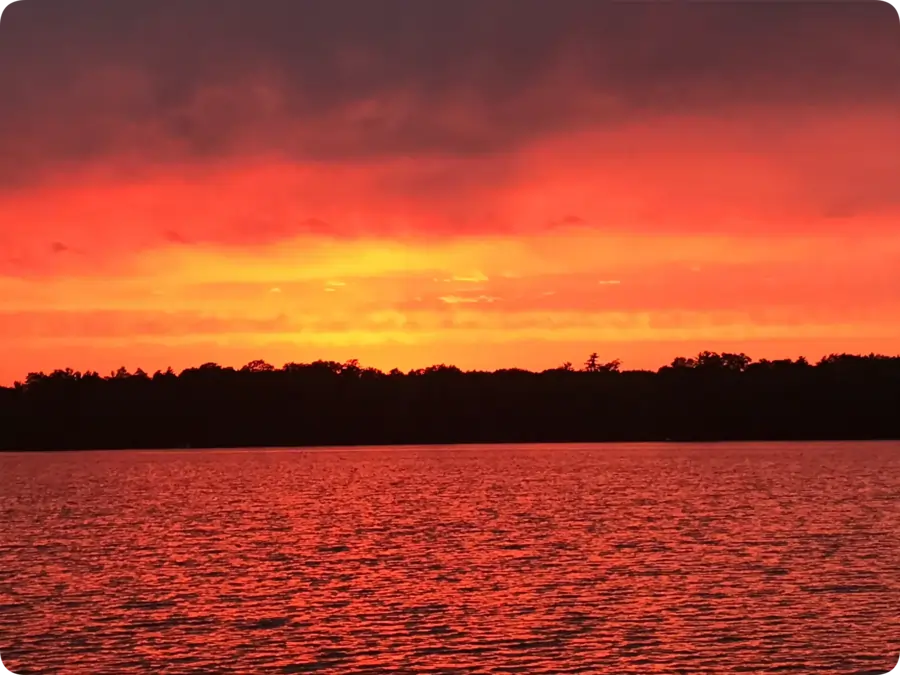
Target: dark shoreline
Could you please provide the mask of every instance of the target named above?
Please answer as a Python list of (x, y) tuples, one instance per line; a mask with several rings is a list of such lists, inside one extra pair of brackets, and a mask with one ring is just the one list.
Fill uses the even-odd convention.
[(29, 375), (25, 383), (0, 390), (0, 450), (21, 451), (111, 449), (290, 448), (477, 444), (819, 441), (884, 440), (900, 438), (900, 357), (837, 355), (812, 365), (803, 359), (753, 362), (744, 355), (704, 353), (693, 359), (680, 359), (657, 371), (619, 371), (618, 362), (602, 364), (593, 359), (579, 372), (568, 366), (538, 373), (521, 370), (466, 372), (444, 365), (408, 373), (376, 371), (351, 363), (290, 364), (279, 370), (259, 361), (238, 370), (209, 364), (180, 373), (132, 374), (122, 370), (107, 377), (70, 371)]
[(512, 446), (538, 449), (547, 446), (593, 447), (598, 446), (631, 446), (638, 447), (664, 445), (671, 446), (710, 446), (754, 444), (772, 445), (801, 443), (815, 445), (843, 444), (848, 443), (873, 444), (900, 443), (900, 438), (864, 438), (756, 439), (699, 440), (659, 441), (557, 441), (519, 442), (512, 441), (444, 443), (417, 443), (395, 444), (382, 443), (312, 446), (275, 445), (271, 446), (237, 446), (181, 447), (151, 447), (59, 448), (38, 449), (20, 448), (0, 448), (0, 455), (25, 454), (96, 453), (145, 452), (233, 452), (306, 451), (376, 450), (387, 449), (400, 451), (420, 449), (424, 450), (482, 448)]

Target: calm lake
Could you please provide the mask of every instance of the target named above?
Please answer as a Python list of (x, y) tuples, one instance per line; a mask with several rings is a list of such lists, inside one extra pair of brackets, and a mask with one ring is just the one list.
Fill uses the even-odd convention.
[(350, 673), (886, 673), (900, 657), (900, 443), (523, 446), (335, 450), (131, 452), (0, 455), (0, 656), (15, 673)]

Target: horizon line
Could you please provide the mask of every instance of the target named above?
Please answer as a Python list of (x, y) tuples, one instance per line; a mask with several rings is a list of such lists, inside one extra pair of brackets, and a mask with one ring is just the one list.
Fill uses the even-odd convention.
[[(702, 350), (692, 357), (678, 356), (654, 369), (646, 368), (622, 369), (623, 362), (619, 359), (602, 362), (598, 353), (593, 353), (578, 368), (574, 362), (565, 361), (554, 367), (534, 369), (513, 366), (490, 369), (465, 369), (451, 363), (441, 362), (406, 370), (396, 368), (386, 369), (365, 365), (357, 359), (348, 359), (343, 362), (325, 359), (309, 361), (286, 361), (279, 367), (262, 359), (256, 359), (239, 366), (209, 361), (186, 367), (178, 371), (170, 366), (165, 369), (157, 368), (151, 373), (138, 366), (132, 373), (125, 365), (104, 375), (94, 369), (77, 370), (70, 367), (58, 368), (48, 371), (32, 371), (26, 374), (26, 379), (32, 375), (48, 377), (58, 373), (82, 377), (114, 378), (119, 372), (124, 376), (148, 376), (173, 374), (179, 377), (187, 372), (205, 369), (214, 369), (230, 372), (287, 372), (288, 367), (332, 366), (336, 374), (352, 370), (360, 372), (373, 372), (387, 375), (399, 373), (406, 376), (442, 369), (458, 371), (463, 374), (494, 374), (511, 371), (535, 374), (563, 371), (578, 373), (605, 372), (626, 373), (658, 373), (666, 368), (676, 367), (676, 362), (683, 361), (682, 367), (691, 368), (702, 366), (698, 359), (732, 357), (745, 360), (744, 366), (766, 363), (772, 364), (779, 363), (806, 364), (812, 368), (834, 358), (880, 359), (885, 360), (900, 359), (900, 354), (833, 352), (825, 354), (816, 361), (812, 361), (803, 355), (773, 359), (767, 358), (755, 359), (743, 352), (717, 352), (709, 350)], [(15, 379), (11, 384), (0, 384), (0, 388), (14, 388), (25, 383)], [(593, 370), (588, 365), (595, 356), (595, 366)]]

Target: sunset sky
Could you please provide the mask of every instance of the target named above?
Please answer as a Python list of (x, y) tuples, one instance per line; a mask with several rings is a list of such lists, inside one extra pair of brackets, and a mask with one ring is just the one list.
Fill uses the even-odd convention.
[(444, 362), (467, 368), (552, 368), (595, 351), (630, 368), (653, 368), (703, 349), (744, 351), (757, 358), (818, 357), (835, 351), (900, 353), (900, 19), (886, 3), (605, 4), (594, 0), (252, 0), (24, 0), (8, 7), (0, 23), (0, 385), (36, 370), (188, 367), (209, 361), (238, 366), (258, 357), (272, 362), (358, 359), (368, 366), (409, 369)]

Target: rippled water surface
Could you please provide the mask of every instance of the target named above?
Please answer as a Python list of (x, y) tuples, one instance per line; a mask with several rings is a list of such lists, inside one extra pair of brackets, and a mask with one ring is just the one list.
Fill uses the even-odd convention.
[(18, 673), (473, 673), (885, 673), (900, 655), (900, 444), (823, 444), (504, 447), (370, 450), (140, 452), (0, 455), (0, 652), (8, 668)]

